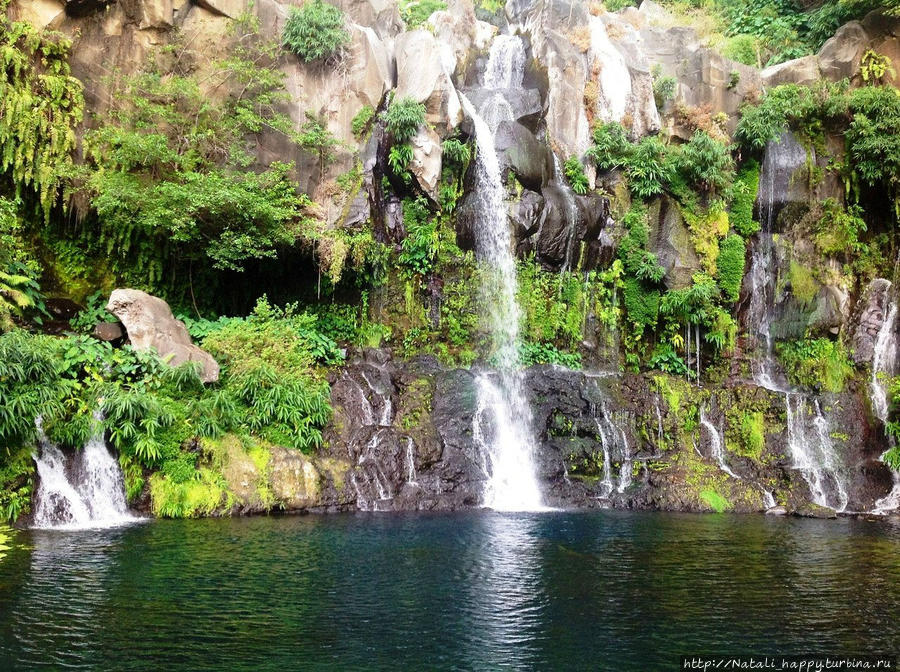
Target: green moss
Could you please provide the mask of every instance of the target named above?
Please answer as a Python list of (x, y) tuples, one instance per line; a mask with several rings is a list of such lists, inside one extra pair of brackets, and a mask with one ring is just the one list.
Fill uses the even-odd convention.
[(760, 461), (765, 444), (765, 418), (763, 413), (759, 411), (741, 411), (733, 430), (736, 441), (728, 441), (730, 432), (726, 434), (726, 446), (728, 450), (740, 456)]
[(815, 279), (811, 270), (805, 266), (793, 260), (790, 262), (789, 279), (793, 296), (801, 303), (805, 305), (809, 305), (814, 301), (819, 289), (819, 284)]
[(186, 518), (212, 514), (222, 509), (229, 509), (233, 502), (233, 497), (227, 490), (221, 473), (203, 466), (197, 472), (196, 478), (180, 483), (173, 481), (170, 477), (158, 472), (153, 474), (150, 478), (151, 507), (154, 514), (159, 517)]
[(730, 235), (721, 242), (718, 263), (718, 283), (726, 300), (733, 303), (738, 300), (744, 273), (745, 265), (746, 247), (743, 239), (737, 235)]
[(728, 500), (721, 494), (713, 490), (704, 490), (700, 492), (700, 499), (706, 504), (714, 510), (719, 513), (726, 511), (731, 506)]
[(846, 382), (853, 373), (853, 365), (846, 350), (840, 341), (832, 341), (826, 338), (818, 338), (777, 344), (776, 350), (789, 378), (793, 383), (813, 389), (818, 389), (833, 393), (840, 393), (844, 388)]

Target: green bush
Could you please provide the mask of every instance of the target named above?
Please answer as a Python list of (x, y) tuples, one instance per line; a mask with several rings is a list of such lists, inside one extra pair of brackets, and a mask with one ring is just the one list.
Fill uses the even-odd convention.
[(647, 327), (653, 328), (656, 323), (660, 306), (660, 292), (656, 289), (649, 289), (637, 278), (627, 277), (624, 282), (623, 295), (625, 309), (629, 321), (640, 331)]
[(728, 446), (731, 451), (740, 456), (759, 461), (765, 446), (765, 419), (762, 412), (743, 411), (739, 414), (733, 431), (736, 436), (737, 442)]
[(844, 388), (845, 383), (853, 372), (853, 366), (844, 348), (839, 341), (833, 341), (826, 338), (819, 338), (777, 344), (776, 351), (791, 381), (796, 384), (812, 389), (816, 389), (832, 393), (840, 393)]
[(587, 193), (589, 188), (589, 183), (581, 163), (578, 158), (573, 156), (566, 160), (564, 167), (564, 173), (573, 191), (577, 194), (582, 195)]
[(751, 66), (759, 66), (760, 44), (758, 38), (751, 35), (739, 34), (728, 38), (722, 49), (722, 55), (732, 60)]
[(738, 235), (731, 234), (722, 241), (719, 246), (719, 256), (717, 262), (719, 286), (726, 301), (733, 303), (738, 300), (744, 273), (745, 266), (746, 246), (744, 240)]
[(673, 99), (676, 91), (677, 83), (676, 77), (662, 75), (661, 66), (656, 65), (651, 69), (652, 77), (652, 87), (657, 108), (662, 108), (669, 100)]
[(751, 159), (739, 171), (732, 189), (732, 201), (730, 209), (730, 222), (737, 233), (747, 239), (759, 231), (760, 227), (759, 223), (753, 219), (753, 211), (758, 189), (759, 177), (759, 163)]
[(439, 238), (437, 228), (437, 219), (431, 216), (424, 198), (420, 198), (415, 200), (407, 199), (403, 201), (403, 214), (404, 226), (407, 234), (402, 243), (401, 251), (398, 260), (408, 275), (427, 275), (433, 271), (437, 260), (439, 245)]
[(351, 123), (351, 130), (354, 136), (358, 138), (361, 138), (369, 127), (375, 115), (375, 111), (373, 107), (369, 105), (364, 105), (354, 117)]
[(624, 127), (619, 122), (609, 122), (595, 126), (592, 132), (593, 145), (585, 155), (596, 162), (598, 169), (604, 172), (625, 166), (634, 146), (629, 141)]
[(425, 23), (434, 12), (446, 9), (447, 5), (443, 0), (400, 0), (399, 5), (400, 15), (409, 30), (419, 27)]
[(340, 9), (321, 0), (309, 0), (299, 8), (292, 7), (283, 29), (282, 38), (283, 45), (306, 62), (310, 62), (333, 56), (352, 39), (345, 27), (345, 17)]
[(289, 374), (307, 369), (317, 363), (332, 364), (342, 360), (342, 355), (335, 342), (317, 330), (317, 316), (304, 312), (299, 312), (295, 303), (281, 308), (271, 306), (263, 296), (257, 303), (251, 315), (244, 319), (232, 318), (223, 327), (206, 336), (201, 345), (233, 373), (257, 368), (262, 364), (268, 365), (280, 374)]
[(406, 143), (414, 136), (425, 121), (425, 106), (409, 97), (394, 99), (384, 114), (387, 129), (397, 143)]
[(682, 146), (676, 161), (679, 170), (692, 186), (707, 194), (714, 193), (721, 193), (731, 185), (734, 177), (734, 163), (728, 148), (725, 144), (714, 139), (704, 131), (699, 130), (694, 132), (689, 142)]
[(654, 136), (648, 136), (636, 145), (627, 163), (626, 172), (629, 186), (632, 192), (639, 197), (645, 199), (661, 194), (673, 176), (675, 167), (669, 159), (666, 145), (658, 138)]

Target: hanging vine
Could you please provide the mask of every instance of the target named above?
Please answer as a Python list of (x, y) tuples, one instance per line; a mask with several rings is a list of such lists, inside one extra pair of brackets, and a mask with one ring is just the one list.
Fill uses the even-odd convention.
[(67, 58), (71, 44), (62, 34), (38, 30), (27, 22), (11, 21), (5, 13), (10, 0), (0, 0), (0, 172), (9, 175), (19, 198), (25, 190), (31, 190), (36, 196), (46, 220), (56, 200), (63, 180), (72, 166), (72, 153), (76, 146), (75, 128), (82, 122), (84, 107), (83, 84), (71, 74)]

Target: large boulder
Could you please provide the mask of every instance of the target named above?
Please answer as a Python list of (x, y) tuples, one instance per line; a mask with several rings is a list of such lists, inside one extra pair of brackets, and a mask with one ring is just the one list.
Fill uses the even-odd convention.
[(442, 52), (440, 44), (431, 33), (423, 29), (419, 29), (399, 35), (395, 42), (395, 48), (397, 68), (397, 84), (395, 95), (397, 99), (408, 97), (425, 104), (426, 110), (426, 121), (435, 126), (444, 134), (459, 125), (463, 117), (462, 107), (451, 77), (452, 73), (451, 64), (445, 63), (441, 56)]
[(437, 188), (441, 173), (442, 159), (442, 148), (440, 138), (432, 128), (423, 126), (410, 141), (413, 148), (413, 157), (409, 167), (421, 190), (435, 201), (437, 200)]
[(501, 162), (512, 170), (521, 184), (529, 189), (538, 190), (551, 179), (553, 172), (553, 156), (546, 144), (542, 143), (523, 125), (515, 122), (503, 122), (499, 126), (495, 135), (495, 149), (500, 155)]
[(154, 350), (171, 366), (177, 366), (190, 361), (199, 363), (201, 380), (206, 383), (218, 381), (220, 368), (212, 356), (191, 342), (190, 336), (183, 322), (175, 318), (168, 304), (163, 300), (140, 290), (128, 289), (117, 289), (112, 292), (106, 308), (121, 321), (125, 328), (132, 346), (137, 350)]
[(668, 289), (682, 289), (691, 286), (693, 275), (701, 269), (700, 260), (695, 251), (688, 229), (676, 203), (667, 197), (663, 197), (654, 201), (649, 208), (650, 228), (649, 248), (657, 257), (659, 263), (665, 271), (664, 282)]

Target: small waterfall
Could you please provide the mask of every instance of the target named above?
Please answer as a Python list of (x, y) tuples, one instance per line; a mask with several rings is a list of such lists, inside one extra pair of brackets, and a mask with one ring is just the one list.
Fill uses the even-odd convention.
[(891, 299), (878, 334), (874, 348), (872, 363), (872, 372), (870, 386), (870, 393), (874, 412), (882, 423), (886, 423), (888, 418), (889, 404), (887, 396), (887, 391), (884, 378), (894, 375), (897, 346), (897, 342), (895, 330), (897, 314), (897, 303)]
[[(600, 406), (599, 413), (595, 413), (595, 421), (602, 445), (603, 461), (602, 491), (601, 497), (608, 498), (614, 490), (622, 494), (631, 483), (631, 477), (632, 467), (631, 454), (626, 431), (621, 420), (617, 418), (615, 414), (610, 412), (608, 404), (605, 400)], [(614, 484), (612, 461), (613, 452), (623, 460), (619, 473), (618, 484)]]
[(814, 400), (813, 407), (814, 413), (810, 427), (807, 398), (797, 393), (787, 393), (786, 398), (788, 437), (789, 449), (793, 463), (791, 467), (799, 471), (809, 486), (815, 504), (841, 512), (845, 510), (849, 501), (849, 496), (844, 478), (830, 436), (830, 429), (818, 400)]
[(519, 37), (508, 35), (497, 35), (492, 42), (484, 75), (484, 89), (493, 90), (493, 94), (481, 104), (480, 114), (493, 134), (496, 132), (500, 124), (505, 121), (511, 121), (515, 118), (512, 109), (504, 94), (508, 90), (521, 88), (524, 77), (525, 51), (524, 44)]
[[(485, 489), (484, 505), (499, 510), (537, 510), (543, 508), (534, 462), (534, 445), (531, 413), (524, 390), (524, 378), (519, 366), (518, 346), (519, 308), (516, 301), (517, 279), (503, 185), (491, 129), (466, 96), (460, 95), (462, 105), (474, 125), (478, 149), (475, 163), (477, 211), (476, 250), (485, 267), (482, 289), (482, 299), (487, 315), (493, 342), (493, 356), (498, 368), (496, 384), (488, 374), (479, 375), (477, 382), (478, 402), (481, 409), (490, 411), (492, 432), (488, 434), (482, 427), (476, 433), (483, 437), (484, 451), (489, 459), (489, 479)], [(522, 40), (500, 35), (492, 44), (485, 80), (487, 88), (511, 88), (524, 61), (524, 49), (521, 64), (517, 56)]]
[(386, 509), (384, 502), (390, 503), (394, 496), (391, 486), (390, 478), (383, 472), (381, 465), (379, 451), (381, 444), (383, 428), (378, 427), (374, 432), (364, 448), (357, 458), (356, 465), (350, 479), (355, 491), (357, 508), (361, 511), (377, 511)]
[(720, 469), (733, 478), (741, 481), (741, 477), (736, 474), (727, 464), (725, 460), (725, 453), (723, 440), (718, 428), (709, 421), (703, 410), (701, 410), (700, 417), (701, 424), (707, 431), (709, 435), (712, 456), (716, 461)]
[(577, 230), (578, 215), (574, 192), (568, 182), (561, 168), (558, 158), (554, 152), (553, 156), (554, 168), (554, 180), (558, 185), (563, 196), (567, 226), (565, 255), (563, 264), (560, 270), (561, 274), (573, 269), (573, 259)]
[[(870, 384), (870, 395), (873, 409), (877, 417), (884, 425), (887, 421), (890, 408), (885, 378), (895, 374), (896, 354), (898, 345), (896, 335), (897, 303), (891, 298), (875, 343), (872, 362), (872, 374)], [(889, 494), (876, 501), (873, 514), (885, 514), (900, 508), (900, 473), (892, 470), (893, 486)], [(889, 443), (892, 448), (895, 444), (893, 437), (888, 436)], [(891, 288), (889, 284), (887, 290), (889, 293)]]
[(417, 476), (415, 466), (414, 441), (411, 437), (407, 437), (406, 455), (407, 471), (407, 484), (417, 484)]
[(65, 454), (45, 436), (38, 421), (40, 451), (34, 457), (39, 477), (39, 483), (35, 496), (34, 526), (38, 528), (81, 529), (113, 527), (138, 520), (128, 512), (123, 483), (123, 477), (118, 461), (108, 450), (101, 430), (87, 442), (80, 455), (76, 455), (73, 465), (68, 464)]

